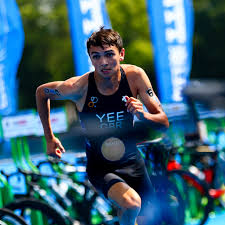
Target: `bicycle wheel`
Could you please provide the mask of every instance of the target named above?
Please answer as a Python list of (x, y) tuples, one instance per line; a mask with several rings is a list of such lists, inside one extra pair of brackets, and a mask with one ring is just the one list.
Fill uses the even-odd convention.
[(12, 211), (8, 209), (4, 208), (1, 208), (0, 211), (0, 224), (15, 225), (27, 225), (26, 221), (23, 218), (23, 217), (17, 215)]
[(18, 215), (22, 216), (29, 225), (67, 225), (65, 218), (57, 212), (54, 208), (43, 202), (39, 200), (30, 198), (26, 198), (24, 199), (19, 199), (5, 206), (7, 208), (13, 211)]
[(213, 207), (213, 199), (210, 197), (208, 188), (206, 184), (201, 180), (193, 174), (187, 171), (179, 170), (174, 170), (169, 172), (168, 173), (169, 179), (176, 185), (184, 201), (185, 205), (185, 224), (196, 225), (203, 225), (206, 221)]

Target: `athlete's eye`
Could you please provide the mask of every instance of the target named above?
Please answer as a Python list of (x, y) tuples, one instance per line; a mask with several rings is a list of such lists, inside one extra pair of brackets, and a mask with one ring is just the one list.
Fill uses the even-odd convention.
[(92, 58), (96, 60), (100, 58), (100, 55), (93, 55)]
[(109, 58), (114, 56), (115, 54), (111, 52), (110, 53), (106, 53), (106, 57), (110, 57)]

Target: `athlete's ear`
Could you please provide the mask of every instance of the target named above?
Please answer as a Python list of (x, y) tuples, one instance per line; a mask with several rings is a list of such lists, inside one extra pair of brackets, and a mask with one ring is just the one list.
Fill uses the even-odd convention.
[(125, 49), (123, 47), (120, 52), (120, 61), (123, 61), (124, 59), (125, 53)]

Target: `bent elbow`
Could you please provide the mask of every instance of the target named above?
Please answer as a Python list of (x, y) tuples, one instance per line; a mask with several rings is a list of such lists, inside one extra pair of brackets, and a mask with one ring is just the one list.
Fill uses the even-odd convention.
[(36, 90), (35, 95), (38, 96), (41, 94), (43, 87), (42, 89), (42, 85), (41, 85), (39, 86), (38, 86)]
[(44, 88), (43, 85), (39, 85), (41, 86), (38, 86), (35, 93), (36, 101), (45, 100), (49, 99), (48, 98), (45, 94), (44, 92)]

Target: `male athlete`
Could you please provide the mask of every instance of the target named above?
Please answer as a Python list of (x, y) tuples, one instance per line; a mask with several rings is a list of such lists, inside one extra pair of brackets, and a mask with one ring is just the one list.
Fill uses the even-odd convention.
[[(118, 207), (118, 214), (121, 225), (134, 225), (141, 208), (146, 205), (147, 199), (151, 198), (152, 190), (152, 186), (143, 161), (136, 147), (136, 141), (133, 129), (133, 120), (134, 116), (150, 126), (160, 128), (167, 128), (169, 125), (167, 117), (164, 112), (157, 97), (154, 92), (148, 77), (142, 68), (132, 65), (120, 64), (124, 59), (125, 52), (121, 37), (115, 30), (100, 28), (100, 30), (93, 33), (87, 41), (87, 50), (91, 61), (94, 67), (94, 71), (86, 73), (81, 76), (73, 77), (65, 81), (57, 81), (44, 84), (38, 87), (36, 91), (36, 97), (37, 107), (44, 130), (45, 137), (47, 142), (47, 154), (54, 155), (60, 157), (65, 151), (59, 139), (54, 136), (50, 122), (50, 100), (63, 100), (67, 99), (73, 101), (76, 105), (82, 126), (84, 130), (86, 138), (87, 172), (90, 181), (97, 190), (102, 193)], [(147, 111), (143, 109), (143, 103), (147, 109)]]

